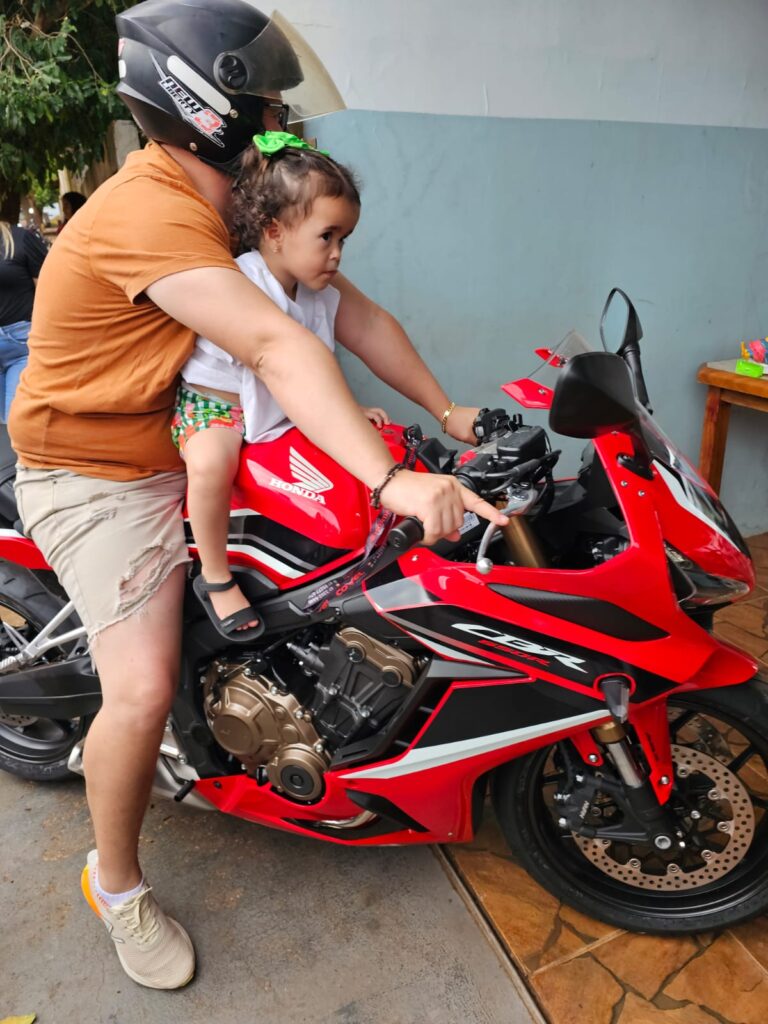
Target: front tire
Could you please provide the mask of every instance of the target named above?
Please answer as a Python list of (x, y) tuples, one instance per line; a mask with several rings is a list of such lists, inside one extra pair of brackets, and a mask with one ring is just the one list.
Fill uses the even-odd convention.
[(541, 749), (501, 767), (493, 779), (493, 801), (504, 837), (530, 874), (560, 900), (591, 916), (629, 931), (662, 934), (683, 934), (733, 926), (768, 910), (768, 685), (760, 677), (744, 684), (669, 697), (670, 729), (676, 757), (676, 778), (670, 805), (679, 808), (680, 824), (696, 838), (696, 829), (708, 827), (713, 838), (701, 841), (697, 850), (691, 843), (686, 865), (681, 854), (666, 871), (646, 848), (610, 845), (607, 840), (585, 841), (557, 826), (561, 812), (553, 800), (557, 785), (560, 744)]
[[(76, 743), (85, 736), (90, 719), (86, 717), (67, 719), (47, 719), (15, 714), (11, 708), (4, 711), (0, 706), (0, 769), (25, 779), (43, 782), (60, 781), (74, 776), (68, 767), (69, 757)], [(8, 562), (0, 562), (0, 660), (17, 651), (17, 647), (11, 630), (29, 641), (63, 606), (63, 602), (49, 592), (32, 572), (25, 568)], [(53, 649), (44, 656), (48, 662), (65, 658), (68, 651)], [(69, 619), (63, 630), (74, 624)], [(8, 623), (12, 630), (6, 629), (3, 623)]]

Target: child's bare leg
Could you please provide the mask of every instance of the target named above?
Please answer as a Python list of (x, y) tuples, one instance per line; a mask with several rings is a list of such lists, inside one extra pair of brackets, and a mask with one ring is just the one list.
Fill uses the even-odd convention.
[[(226, 551), (228, 533), (231, 490), (237, 470), (242, 439), (237, 430), (214, 426), (198, 432), (187, 440), (184, 451), (188, 478), (187, 505), (194, 538), (200, 556), (202, 575), (207, 583), (224, 583), (232, 579)], [(250, 605), (238, 586), (229, 590), (209, 594), (214, 609), (219, 618), (225, 618)], [(238, 628), (245, 629), (258, 624), (258, 619), (254, 620)]]

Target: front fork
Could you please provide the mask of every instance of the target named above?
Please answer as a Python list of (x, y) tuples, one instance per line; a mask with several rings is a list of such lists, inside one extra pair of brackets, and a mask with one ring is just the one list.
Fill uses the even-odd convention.
[[(685, 845), (682, 832), (666, 805), (673, 784), (673, 769), (666, 704), (661, 701), (633, 715), (633, 723), (643, 750), (648, 768), (638, 762), (625, 728), (629, 715), (630, 680), (618, 675), (604, 677), (598, 684), (611, 714), (611, 721), (574, 740), (577, 749), (587, 763), (595, 767), (595, 774), (566, 769), (568, 779), (566, 791), (556, 794), (556, 800), (562, 804), (563, 813), (558, 822), (561, 827), (586, 837), (605, 838), (633, 843), (648, 842), (663, 852), (675, 845)], [(585, 819), (595, 797), (608, 792), (623, 809), (622, 823), (601, 827), (587, 824)], [(599, 769), (606, 758), (613, 767), (618, 780), (603, 777)]]

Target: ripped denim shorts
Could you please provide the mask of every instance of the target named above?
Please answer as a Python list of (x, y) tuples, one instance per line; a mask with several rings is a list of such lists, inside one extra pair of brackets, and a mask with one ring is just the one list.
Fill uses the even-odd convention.
[(140, 611), (175, 567), (190, 561), (184, 534), (182, 507), (186, 485), (186, 473), (164, 472), (145, 479), (121, 482), (85, 476), (65, 470), (41, 470), (18, 466), (15, 487), (17, 505), (26, 533), (40, 549), (73, 602), (91, 640), (107, 627)]

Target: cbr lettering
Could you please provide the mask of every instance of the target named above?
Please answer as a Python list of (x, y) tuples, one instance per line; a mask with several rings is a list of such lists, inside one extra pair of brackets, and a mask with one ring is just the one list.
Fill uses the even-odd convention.
[(565, 666), (580, 672), (586, 672), (583, 660), (509, 634), (499, 632), (489, 627), (478, 625), (457, 623), (452, 626), (457, 629), (485, 639), (491, 640), (522, 652), (554, 658)]

